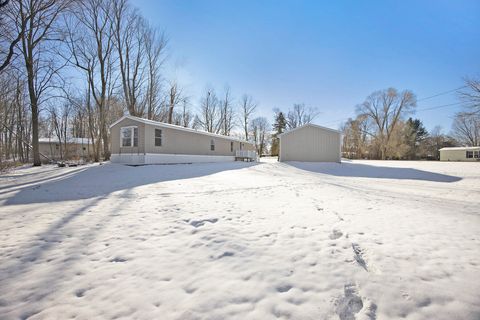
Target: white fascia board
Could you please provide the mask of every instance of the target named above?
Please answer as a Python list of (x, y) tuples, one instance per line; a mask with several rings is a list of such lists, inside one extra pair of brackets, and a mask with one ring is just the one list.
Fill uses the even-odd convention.
[(341, 134), (341, 132), (337, 130), (329, 128), (314, 124), (309, 123), (304, 125), (303, 125), (288, 131), (282, 133), (278, 135), (278, 137), (282, 137), (282, 136), (293, 132), (306, 127), (312, 127), (321, 129), (339, 134)]

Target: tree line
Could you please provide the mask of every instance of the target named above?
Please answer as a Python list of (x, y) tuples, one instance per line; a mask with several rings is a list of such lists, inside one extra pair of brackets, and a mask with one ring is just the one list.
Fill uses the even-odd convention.
[(196, 128), (224, 135), (238, 134), (234, 129), (241, 130), (240, 138), (254, 141), (259, 149), (265, 148), (269, 124), (265, 118), (255, 116), (257, 103), (251, 95), (244, 94), (239, 98), (234, 97), (229, 86), (219, 93), (212, 87), (207, 87), (197, 104), (185, 91), (176, 79), (167, 79), (164, 75), (164, 68), (167, 58), (168, 41), (164, 32), (151, 25), (128, 0), (11, 0), (1, 2), (0, 15), (2, 29), (0, 33), (0, 162), (18, 161), (23, 162), (33, 160), (34, 165), (40, 165), (45, 160), (39, 152), (39, 137), (53, 137), (66, 147), (69, 138), (88, 138), (93, 148), (93, 161), (109, 158), (109, 125), (126, 113), (131, 115), (182, 126)]
[(450, 134), (443, 133), (441, 127), (437, 126), (428, 133), (421, 120), (412, 118), (417, 106), (417, 100), (415, 94), (409, 90), (399, 91), (393, 88), (377, 91), (368, 96), (365, 101), (356, 107), (356, 117), (347, 120), (341, 127), (343, 136), (342, 147), (343, 157), (355, 159), (426, 159), (439, 160), (439, 149), (443, 147), (464, 146), (480, 146), (480, 81), (475, 79), (465, 79), (465, 85), (457, 93), (461, 104), (463, 104), (463, 110), (454, 115), (452, 129)]
[[(149, 23), (128, 0), (5, 0), (0, 3), (0, 140), (0, 162), (32, 162), (39, 166), (43, 159), (39, 151), (39, 137), (53, 137), (66, 147), (69, 138), (87, 138), (93, 148), (93, 162), (109, 158), (109, 125), (125, 114), (226, 135), (232, 135), (254, 142), (259, 154), (278, 155), (278, 134), (313, 121), (319, 116), (318, 109), (299, 103), (284, 111), (274, 109), (273, 125), (264, 117), (256, 116), (258, 103), (249, 93), (236, 96), (228, 85), (220, 91), (209, 85), (198, 99), (193, 99), (175, 78), (167, 79), (163, 73), (167, 62), (168, 40), (164, 32)], [(455, 115), (451, 136), (443, 134), (438, 127), (428, 133), (419, 119), (409, 118), (416, 109), (416, 96), (408, 90), (387, 89), (372, 93), (365, 101), (356, 107), (356, 116), (342, 125), (344, 156), (352, 158), (397, 159), (438, 158), (438, 147), (452, 145), (479, 145), (479, 98), (480, 86), (478, 80), (468, 79), (459, 95), (466, 108)]]

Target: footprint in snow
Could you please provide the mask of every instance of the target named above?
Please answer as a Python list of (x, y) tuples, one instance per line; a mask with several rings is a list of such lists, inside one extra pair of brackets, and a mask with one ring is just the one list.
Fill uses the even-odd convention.
[(83, 297), (86, 291), (86, 289), (79, 289), (75, 291), (75, 296), (79, 298)]
[(349, 283), (344, 286), (344, 295), (336, 300), (336, 312), (341, 320), (348, 320), (363, 319), (374, 320), (376, 319), (377, 305), (366, 298), (360, 296), (357, 286), (355, 284)]
[(329, 236), (329, 237), (331, 240), (335, 240), (341, 237), (343, 234), (340, 230), (334, 229), (330, 235)]
[(200, 227), (204, 225), (208, 222), (209, 223), (215, 223), (219, 220), (216, 218), (210, 218), (212, 219), (195, 220), (191, 221), (189, 224), (196, 228)]
[(354, 252), (354, 257), (358, 264), (362, 267), (368, 272), (368, 267), (367, 263), (364, 258), (364, 250), (356, 243), (352, 243), (352, 248)]
[(362, 299), (359, 295), (357, 287), (353, 284), (349, 283), (344, 286), (344, 296), (337, 299), (336, 304), (336, 312), (341, 320), (354, 320), (356, 315), (363, 307), (363, 303)]
[(234, 252), (227, 251), (223, 253), (216, 258), (219, 259), (226, 257), (230, 257), (234, 256)]
[(120, 257), (116, 257), (112, 259), (111, 258), (110, 262), (115, 263), (119, 263), (126, 262), (127, 260), (127, 259)]
[(277, 292), (282, 293), (288, 292), (289, 290), (293, 288), (293, 286), (288, 284), (284, 284), (286, 285), (281, 285), (277, 287), (276, 288)]

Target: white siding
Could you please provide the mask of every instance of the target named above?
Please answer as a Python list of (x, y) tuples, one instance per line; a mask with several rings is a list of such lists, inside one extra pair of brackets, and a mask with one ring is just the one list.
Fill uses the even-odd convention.
[(280, 136), (280, 161), (295, 161), (318, 162), (340, 162), (341, 156), (341, 136), (340, 132), (312, 125), (308, 125), (284, 134)]

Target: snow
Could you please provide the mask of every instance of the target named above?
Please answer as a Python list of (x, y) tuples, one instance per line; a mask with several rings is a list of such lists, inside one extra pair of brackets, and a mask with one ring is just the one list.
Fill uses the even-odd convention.
[(221, 163), (182, 165), (157, 165), (134, 167), (112, 164), (59, 168), (52, 166), (19, 169), (0, 177), (0, 319), (277, 319), (480, 319), (480, 163), (375, 161), (345, 161), (341, 163), (278, 163), (271, 160), (261, 163)]

